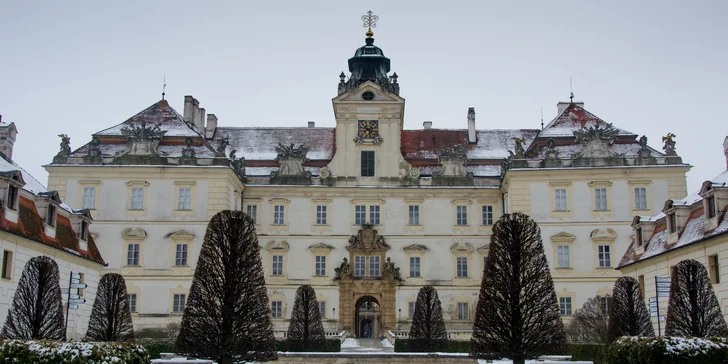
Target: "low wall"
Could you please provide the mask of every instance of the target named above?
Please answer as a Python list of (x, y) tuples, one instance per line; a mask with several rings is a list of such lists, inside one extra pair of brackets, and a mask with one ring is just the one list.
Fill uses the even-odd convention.
[(380, 362), (381, 363), (403, 363), (420, 364), (443, 363), (468, 364), (477, 364), (477, 360), (462, 354), (451, 354), (443, 353), (439, 354), (427, 353), (325, 353), (279, 353), (278, 363), (303, 363), (350, 364)]

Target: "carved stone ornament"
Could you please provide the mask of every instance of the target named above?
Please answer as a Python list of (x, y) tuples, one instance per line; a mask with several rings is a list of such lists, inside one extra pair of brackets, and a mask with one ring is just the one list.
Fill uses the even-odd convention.
[(121, 133), (127, 138), (127, 150), (121, 155), (142, 156), (158, 156), (157, 148), (162, 138), (166, 133), (166, 130), (162, 130), (158, 125), (148, 127), (143, 120), (140, 126), (132, 124), (128, 127), (121, 128)]
[(59, 137), (61, 138), (60, 149), (59, 153), (57, 155), (62, 156), (60, 155), (66, 156), (70, 155), (71, 151), (70, 142), (70, 138), (68, 135), (64, 134), (60, 134)]
[(84, 164), (99, 164), (103, 162), (102, 153), (100, 149), (100, 141), (98, 138), (94, 137), (90, 143), (88, 144), (87, 153), (84, 159)]
[(643, 136), (639, 138), (639, 142), (640, 148), (638, 152), (639, 157), (642, 158), (649, 158), (652, 156), (652, 152), (648, 146), (648, 141), (647, 137), (643, 135)]
[(552, 138), (550, 138), (547, 143), (547, 148), (545, 154), (545, 159), (550, 160), (554, 160), (559, 159), (559, 154), (558, 150), (555, 149), (555, 140)]
[(511, 140), (513, 140), (515, 144), (514, 149), (515, 153), (513, 154), (514, 158), (521, 159), (525, 158), (525, 151), (524, 147), (526, 140), (525, 138), (512, 137)]
[(377, 120), (358, 120), (357, 130), (358, 129), (357, 135), (354, 139), (355, 144), (370, 143), (377, 145), (381, 144), (383, 142), (383, 138), (379, 134), (379, 124)]
[(323, 179), (329, 179), (327, 178), (331, 177), (331, 170), (326, 166), (319, 169), (319, 177)]
[(412, 167), (410, 163), (408, 162), (400, 155), (399, 158), (399, 174), (400, 178), (404, 178), (415, 179), (419, 178), (420, 174), (419, 168)]
[(672, 133), (668, 133), (666, 136), (662, 137), (662, 142), (664, 143), (663, 148), (664, 151), (667, 156), (677, 156), (676, 149), (676, 143), (673, 139), (677, 136), (676, 135)]
[(371, 224), (363, 224), (362, 229), (358, 230), (357, 235), (352, 235), (349, 240), (349, 247), (346, 249), (355, 249), (362, 250), (368, 253), (373, 250), (389, 249), (390, 247), (385, 241), (383, 237), (379, 235), (377, 230), (373, 229)]
[(349, 263), (347, 258), (343, 258), (343, 260), (340, 266), (336, 268), (335, 269), (335, 280), (343, 279), (347, 279), (351, 278), (351, 271)]
[(612, 150), (611, 146), (614, 144), (614, 140), (620, 131), (613, 127), (611, 123), (606, 123), (604, 127), (597, 125), (588, 127), (584, 126), (579, 130), (573, 132), (574, 135), (579, 143), (583, 146), (581, 152), (574, 157), (578, 158), (609, 158), (618, 156), (618, 154)]
[(434, 175), (437, 177), (467, 177), (468, 173), (465, 168), (467, 164), (467, 148), (465, 144), (448, 147), (437, 148), (438, 162), (441, 166), (441, 170)]
[(277, 154), (276, 161), (280, 163), (280, 167), (278, 171), (274, 171), (271, 173), (271, 177), (300, 176), (310, 177), (311, 173), (304, 170), (303, 165), (304, 162), (309, 161), (306, 157), (309, 149), (304, 143), (298, 147), (295, 147), (295, 144), (290, 144), (290, 146), (286, 146), (279, 143), (276, 149)]
[(386, 279), (396, 280), (401, 282), (403, 280), (400, 272), (400, 268), (395, 266), (394, 262), (392, 262), (389, 256), (386, 261), (383, 265), (382, 273), (382, 277)]
[(226, 135), (217, 140), (216, 155), (216, 156), (221, 157), (225, 157), (225, 152), (226, 148), (230, 145), (229, 139)]
[(186, 146), (182, 149), (181, 156), (179, 160), (179, 165), (196, 165), (196, 152), (193, 146), (193, 141), (191, 137), (187, 137), (185, 141)]

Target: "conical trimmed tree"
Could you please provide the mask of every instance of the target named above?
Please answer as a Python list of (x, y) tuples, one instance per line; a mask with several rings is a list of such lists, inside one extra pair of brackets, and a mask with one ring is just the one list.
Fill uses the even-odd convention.
[(426, 285), (420, 289), (418, 294), (409, 334), (408, 347), (408, 351), (427, 352), (442, 351), (447, 349), (447, 333), (443, 317), (441, 303), (436, 289), (430, 285)]
[(326, 341), (317, 299), (315, 291), (310, 285), (302, 285), (297, 290), (287, 336), (288, 346), (289, 351), (312, 351), (310, 352), (324, 351), (326, 347)]
[(724, 337), (728, 335), (728, 328), (704, 265), (695, 260), (683, 260), (677, 264), (675, 269), (676, 275), (672, 277), (665, 332), (667, 336), (698, 337)]
[(64, 322), (64, 312), (62, 302), (62, 296), (59, 282), (60, 278), (58, 266), (52, 258), (45, 256), (32, 257), (26, 264), (16, 290), (11, 307), (0, 336), (5, 339), (65, 340), (66, 334)]
[(471, 355), (480, 358), (511, 358), (515, 364), (523, 364), (525, 360), (547, 354), (562, 353), (566, 344), (565, 331), (560, 315), (557, 298), (543, 246), (538, 225), (526, 215), (521, 213), (503, 214), (493, 227), (489, 255), (483, 278), (475, 315), (475, 319), (470, 349)]
[(638, 281), (632, 277), (620, 277), (615, 283), (613, 290), (612, 301), (609, 314), (608, 335), (610, 343), (611, 342), (622, 336), (654, 336), (655, 334), (645, 302)]
[(100, 341), (104, 342), (115, 341), (134, 341), (134, 336), (133, 325), (130, 310), (125, 280), (122, 275), (115, 273), (108, 273), (103, 275), (100, 280), (89, 323), (85, 339), (89, 341)]
[(598, 296), (588, 299), (586, 303), (572, 315), (570, 322), (566, 327), (567, 336), (569, 343), (602, 344), (609, 344), (608, 329), (608, 325), (609, 319), (607, 307), (603, 307), (601, 299), (605, 299), (610, 302), (611, 296)]
[(251, 218), (240, 211), (224, 210), (213, 216), (208, 226), (195, 271), (175, 348), (176, 352), (190, 356), (212, 359), (220, 364), (228, 364), (241, 361), (263, 361), (276, 359), (275, 343), (262, 264), (254, 222)]

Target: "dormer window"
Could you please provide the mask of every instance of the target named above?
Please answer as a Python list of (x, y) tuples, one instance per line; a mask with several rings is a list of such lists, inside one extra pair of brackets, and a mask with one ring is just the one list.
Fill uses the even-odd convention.
[(47, 213), (46, 224), (51, 227), (55, 226), (56, 222), (56, 208), (53, 204), (49, 204), (48, 206)]
[(672, 234), (676, 233), (677, 230), (676, 215), (674, 212), (668, 214), (668, 225), (669, 233)]
[(712, 195), (708, 197), (707, 196), (706, 201), (707, 215), (709, 219), (713, 218), (717, 215), (716, 210), (715, 197), (716, 196)]
[(88, 240), (88, 223), (84, 220), (82, 220), (80, 224), (80, 239), (86, 241)]
[(636, 228), (635, 231), (637, 246), (640, 247), (643, 245), (642, 228), (640, 227), (641, 228)]
[(7, 205), (8, 209), (16, 210), (16, 206), (18, 193), (18, 189), (14, 184), (10, 183), (8, 188)]

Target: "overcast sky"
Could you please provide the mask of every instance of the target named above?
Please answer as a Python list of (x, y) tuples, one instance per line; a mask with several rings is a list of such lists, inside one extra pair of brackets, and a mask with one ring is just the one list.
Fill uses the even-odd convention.
[(619, 127), (648, 137), (651, 146), (661, 150), (660, 137), (671, 131), (677, 135), (677, 152), (694, 167), (687, 177), (690, 192), (727, 168), (721, 145), (728, 131), (725, 113), (728, 94), (728, 1), (521, 1), (366, 1), (225, 1), (0, 1), (0, 111), (4, 122), (14, 122), (19, 131), (13, 158), (45, 184), (48, 176), (42, 166), (50, 162), (59, 149), (59, 133), (69, 134), (74, 149), (88, 142), (92, 133), (120, 123), (160, 99), (164, 74), (167, 80), (167, 100), (182, 113), (184, 95), (192, 95), (225, 126), (305, 126), (310, 119), (320, 126), (335, 126), (330, 98), (335, 98), (339, 72), (347, 70), (347, 59), (364, 43), (365, 33), (360, 17), (370, 8), (380, 19), (374, 37), (400, 77), (401, 94), (406, 100), (405, 128), (421, 128), (424, 120), (432, 120), (435, 128), (465, 128), (468, 107), (476, 107), (477, 128), (539, 128), (541, 106), (546, 123), (555, 116), (557, 101), (568, 101), (570, 76), (577, 101), (584, 101), (586, 109)]

